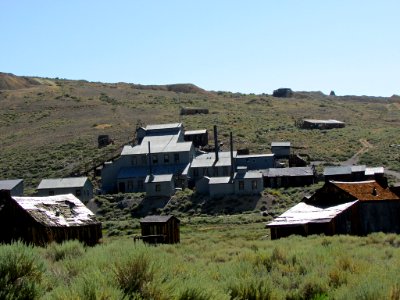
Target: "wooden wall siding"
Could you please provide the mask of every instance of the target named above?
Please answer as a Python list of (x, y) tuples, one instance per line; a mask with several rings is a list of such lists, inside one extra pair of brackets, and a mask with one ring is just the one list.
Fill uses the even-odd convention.
[[(176, 221), (178, 220), (173, 218), (164, 223), (156, 222), (158, 223), (141, 223), (141, 229), (143, 241), (150, 243), (158, 243), (162, 242), (168, 244), (179, 243), (180, 241), (179, 222)], [(159, 236), (163, 236), (162, 238)]]
[(28, 212), (23, 209), (14, 201), (5, 201), (0, 212), (0, 241), (7, 243), (18, 240), (21, 240), (27, 243), (31, 243), (35, 245), (42, 246), (52, 242), (56, 242), (60, 243), (67, 240), (78, 240), (83, 243), (90, 246), (96, 245), (102, 237), (102, 226), (100, 222), (78, 226), (46, 226), (36, 221)]

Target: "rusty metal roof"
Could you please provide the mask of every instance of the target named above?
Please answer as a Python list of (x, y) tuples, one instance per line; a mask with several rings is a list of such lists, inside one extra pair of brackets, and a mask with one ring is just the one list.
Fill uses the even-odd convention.
[(371, 180), (372, 181), (352, 182), (343, 182), (331, 181), (332, 184), (351, 195), (357, 199), (361, 201), (380, 200), (400, 200), (399, 196), (398, 196), (386, 188), (384, 188), (375, 181)]
[(62, 195), (43, 197), (12, 197), (13, 200), (23, 209), (28, 213), (38, 222), (46, 226), (55, 227), (68, 227), (99, 224), (93, 213), (77, 198), (71, 194)]

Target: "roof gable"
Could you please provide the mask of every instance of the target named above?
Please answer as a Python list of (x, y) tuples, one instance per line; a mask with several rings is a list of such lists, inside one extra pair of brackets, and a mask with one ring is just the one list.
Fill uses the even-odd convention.
[(12, 197), (11, 199), (30, 215), (34, 220), (43, 225), (54, 227), (68, 227), (88, 225), (99, 223), (92, 212), (77, 198), (71, 194), (65, 194), (67, 195), (62, 195), (43, 197)]
[(180, 222), (180, 220), (174, 216), (172, 215), (161, 216), (159, 215), (151, 215), (145, 217), (140, 220), (140, 223), (163, 223), (167, 222), (171, 219), (173, 218)]

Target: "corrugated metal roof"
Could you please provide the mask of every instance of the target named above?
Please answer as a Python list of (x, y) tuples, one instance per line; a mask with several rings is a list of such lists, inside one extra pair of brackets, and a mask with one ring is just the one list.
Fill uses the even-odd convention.
[(344, 124), (344, 122), (332, 119), (323, 120), (317, 119), (305, 119), (302, 121), (311, 123), (326, 124)]
[(12, 197), (16, 203), (26, 211), (38, 222), (46, 226), (57, 227), (68, 227), (85, 225), (96, 224), (100, 223), (96, 219), (94, 214), (77, 198), (71, 194), (65, 194), (67, 195), (62, 195), (43, 197)]
[(207, 130), (205, 129), (200, 129), (202, 130), (197, 130), (185, 131), (184, 135), (190, 135), (203, 134), (207, 133)]
[(230, 177), (209, 177), (209, 185), (220, 184), (226, 184), (230, 182)]
[(164, 174), (162, 175), (147, 175), (145, 181), (145, 183), (164, 182), (171, 182), (173, 177), (173, 175), (171, 174)]
[(364, 165), (355, 165), (351, 166), (351, 171), (354, 172), (365, 172), (366, 168), (366, 166)]
[[(214, 166), (215, 160), (215, 152), (211, 152), (206, 154), (202, 154), (194, 158), (191, 164), (191, 168), (208, 167), (210, 167)], [(219, 160), (216, 162), (215, 166), (219, 167), (224, 166), (230, 166), (231, 164), (230, 151), (225, 151), (227, 152), (219, 152)], [(234, 158), (236, 157), (237, 153), (235, 150), (233, 153)]]
[(399, 196), (398, 196), (386, 188), (384, 188), (375, 181), (371, 181), (353, 182), (343, 182), (331, 181), (331, 183), (335, 185), (339, 188), (344, 191), (361, 201), (382, 200), (400, 200)]
[(141, 223), (164, 223), (168, 221), (168, 220), (172, 218), (176, 218), (176, 219), (179, 223), (180, 221), (179, 219), (171, 215), (162, 216), (156, 215), (152, 216), (147, 216), (141, 219), (140, 222)]
[(347, 209), (356, 203), (358, 201), (353, 201), (338, 205), (326, 207), (320, 207), (311, 205), (301, 202), (288, 210), (278, 217), (271, 222), (267, 224), (268, 227), (298, 225), (310, 223), (325, 223), (330, 221), (339, 214)]
[(147, 125), (145, 129), (147, 131), (155, 130), (172, 129), (178, 129), (182, 127), (182, 124), (180, 123), (169, 123), (167, 124), (157, 124)]
[(384, 167), (367, 167), (365, 170), (365, 174), (366, 176), (370, 175), (379, 174), (384, 174)]
[(237, 180), (242, 179), (259, 179), (263, 177), (263, 175), (262, 173), (253, 171), (254, 172), (248, 171), (244, 173), (235, 173), (234, 178), (235, 179)]
[(64, 188), (68, 188), (83, 187), (88, 179), (87, 177), (72, 177), (68, 178), (62, 178), (48, 179), (44, 179), (42, 180), (37, 188), (38, 190), (43, 189), (49, 189)]
[(23, 181), (23, 179), (10, 179), (8, 180), (0, 180), (0, 190), (4, 189), (5, 190), (10, 190), (12, 189)]
[(245, 159), (258, 158), (263, 157), (268, 158), (272, 158), (276, 155), (274, 154), (251, 154), (249, 155), (237, 155), (236, 158), (239, 159)]
[(271, 147), (290, 147), (291, 145), (291, 143), (289, 142), (271, 142)]
[(146, 154), (148, 153), (148, 142), (150, 142), (151, 153), (155, 154), (158, 153), (162, 153), (185, 152), (190, 151), (192, 147), (192, 142), (178, 142), (178, 135), (163, 135), (161, 136), (148, 136), (144, 137), (140, 145), (132, 146), (128, 145), (124, 146), (123, 151), (122, 149), (121, 155), (125, 155)]
[(341, 175), (347, 175), (352, 173), (352, 171), (351, 166), (331, 166), (329, 167), (325, 167), (323, 173), (324, 176)]
[(293, 167), (291, 168), (272, 168), (268, 169), (266, 173), (264, 173), (264, 176), (269, 177), (280, 177), (309, 176), (313, 176), (314, 174), (313, 169), (310, 167)]

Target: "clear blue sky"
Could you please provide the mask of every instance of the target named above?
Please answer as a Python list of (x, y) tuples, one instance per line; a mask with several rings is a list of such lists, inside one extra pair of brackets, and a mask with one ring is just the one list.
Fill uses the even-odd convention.
[(249, 93), (271, 93), (274, 88), (289, 87), (295, 90), (319, 90), (328, 94), (332, 89), (338, 94), (389, 96), (400, 93), (400, 1), (373, 0), (270, 0), (250, 1), (170, 0), (166, 1), (140, 0), (121, 1), (59, 0), (0, 0), (0, 71), (22, 75), (76, 79), (109, 82), (127, 82), (143, 84), (192, 83), (205, 89)]

